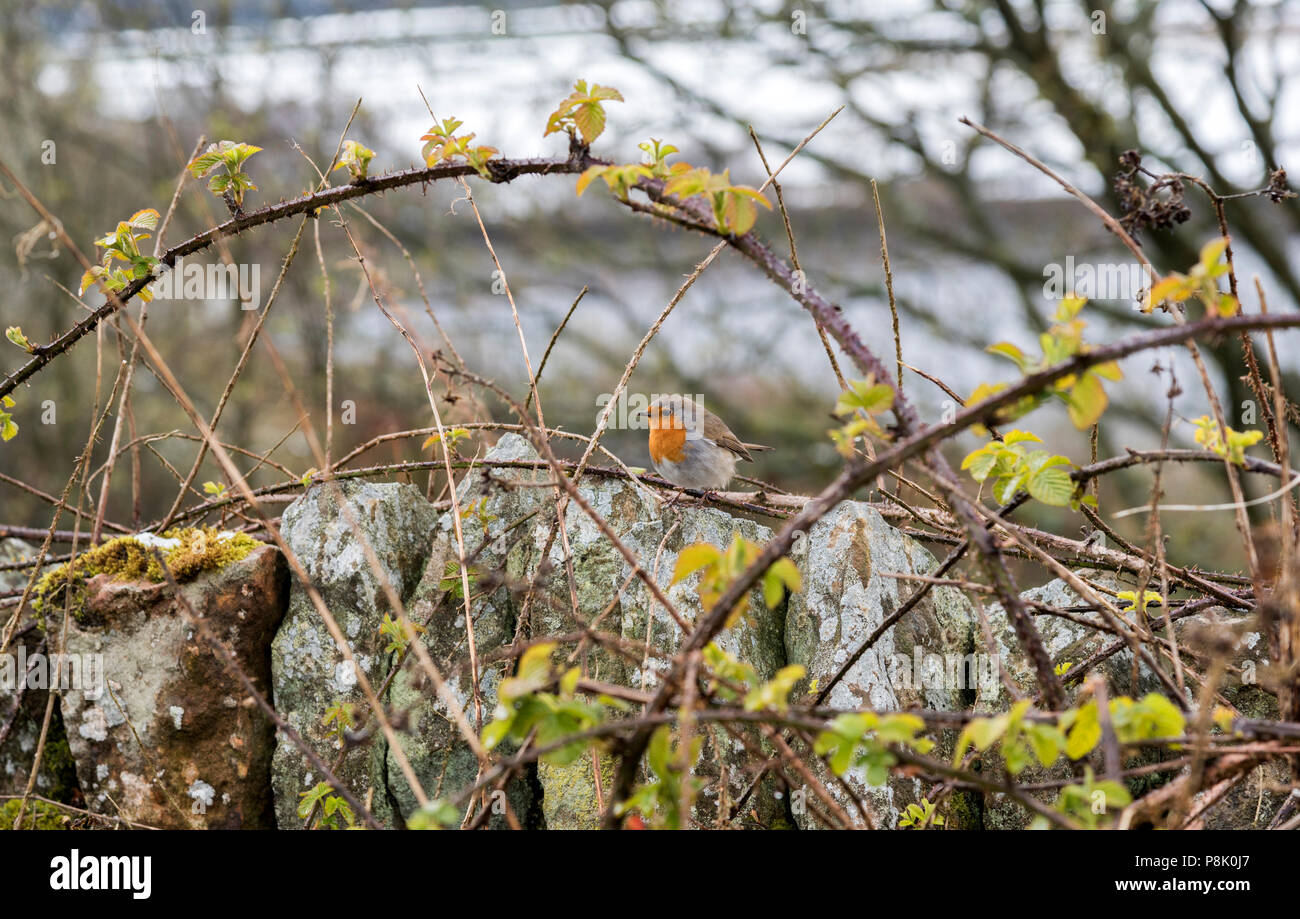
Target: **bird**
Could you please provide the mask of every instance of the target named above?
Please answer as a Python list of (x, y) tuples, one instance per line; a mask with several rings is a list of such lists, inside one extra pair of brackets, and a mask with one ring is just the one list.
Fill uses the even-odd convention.
[(724, 489), (733, 477), (737, 460), (754, 461), (750, 451), (763, 451), (773, 449), (766, 446), (741, 442), (720, 418), (687, 396), (673, 395), (656, 398), (639, 416), (648, 420), (649, 434), (648, 443), (650, 456), (656, 472), (667, 481), (681, 488), (697, 489), (706, 492)]

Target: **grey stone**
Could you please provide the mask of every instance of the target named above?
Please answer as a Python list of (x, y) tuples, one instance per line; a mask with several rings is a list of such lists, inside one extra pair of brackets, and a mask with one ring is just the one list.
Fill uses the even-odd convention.
[[(843, 502), (823, 517), (799, 543), (794, 558), (803, 575), (803, 591), (789, 598), (785, 626), (785, 643), (789, 662), (805, 666), (808, 684), (822, 690), (865, 641), (920, 585), (885, 576), (889, 573), (928, 575), (938, 564), (928, 551), (887, 523), (873, 508), (861, 502)], [(934, 587), (920, 603), (888, 630), (852, 666), (830, 692), (826, 703), (837, 708), (889, 712), (921, 707), (945, 710), (961, 710), (973, 694), (978, 668), (970, 667), (972, 612), (963, 594), (949, 587)], [(845, 775), (877, 827), (894, 828), (907, 804), (918, 802), (925, 793), (919, 780), (894, 774), (882, 787), (869, 786), (862, 771), (852, 767)], [(812, 760), (812, 768), (835, 799), (852, 816), (857, 808), (819, 760)], [(795, 819), (803, 829), (819, 825), (809, 814), (796, 812)]]
[[(22, 794), (26, 791), (50, 694), (43, 682), (37, 684), (35, 672), (28, 678), (36, 654), (42, 650), (44, 633), (35, 617), (28, 612), (16, 626), (15, 639), (0, 660), (0, 795)], [(75, 766), (68, 747), (60, 710), (55, 704), (40, 767), (33, 790), (36, 795), (71, 804), (80, 796)], [(0, 562), (5, 564), (25, 561), (35, 557), (37, 547), (17, 539), (0, 539)], [(0, 570), (0, 590), (20, 590), (26, 585), (31, 569)], [(0, 630), (12, 614), (12, 608), (0, 609)]]
[[(565, 534), (572, 558), (579, 616), (575, 622), (561, 536), (552, 540), (543, 571), (543, 554), (555, 519), (553, 490), (533, 487), (485, 486), (488, 474), (497, 483), (546, 481), (550, 471), (493, 466), (496, 461), (536, 461), (536, 454), (525, 439), (508, 433), (482, 461), (483, 476), (469, 476), (460, 486), (466, 548), (473, 557), (475, 640), (480, 659), (514, 641), (568, 632), (592, 624), (644, 649), (648, 621), (653, 649), (671, 654), (680, 642), (680, 629), (635, 578), (619, 595), (634, 569), (579, 506), (570, 501), (565, 514)], [(759, 544), (772, 536), (766, 527), (710, 509), (685, 507), (665, 512), (649, 494), (625, 481), (591, 475), (582, 480), (580, 493), (647, 568), (687, 620), (701, 614), (696, 576), (671, 586), (676, 557), (683, 547), (702, 541), (726, 548), (735, 532)], [(459, 582), (450, 517), (444, 518), (413, 605), (418, 618), (436, 611), (423, 638), (471, 721), (475, 720), (473, 701), (465, 681), (466, 637), (462, 599), (444, 600), (439, 581)], [(602, 814), (592, 758), (585, 755), (565, 765), (541, 763), (513, 785), (509, 801), (518, 816), (537, 807), (537, 823), (551, 829), (598, 826)], [(444, 703), (414, 689), (419, 673), (408, 664), (394, 682), (394, 694), (411, 702), (416, 771), (440, 775), (443, 790), (456, 790), (474, 781), (478, 763), (449, 721)], [(761, 679), (770, 679), (784, 663), (781, 609), (769, 611), (754, 598), (747, 617), (719, 636), (718, 645), (754, 665)], [(734, 800), (747, 786), (756, 757), (744, 753), (734, 740), (709, 728), (698, 773), (709, 785), (697, 802), (697, 821), (714, 821), (721, 765), (728, 766), (729, 795)], [(586, 675), (594, 680), (654, 688), (654, 668), (593, 648), (586, 657)], [(482, 668), (479, 686), (484, 721), (492, 718), (497, 684), (510, 673), (504, 662)], [(779, 825), (786, 805), (766, 789), (755, 798), (759, 822)], [(613, 779), (611, 757), (600, 756), (601, 786), (608, 791)], [(673, 513), (682, 520), (674, 529)]]
[[(679, 553), (688, 546), (705, 542), (725, 550), (737, 535), (760, 546), (772, 539), (772, 531), (761, 524), (711, 508), (687, 508), (680, 511), (680, 522), (675, 529), (670, 515), (632, 524), (623, 538), (679, 612), (691, 624), (704, 612), (698, 593), (700, 574), (693, 574), (676, 584), (671, 584)], [(695, 803), (695, 821), (709, 827), (718, 821), (724, 771), (726, 800), (736, 802), (756, 779), (756, 766), (773, 752), (753, 731), (744, 731), (752, 750), (738, 737), (716, 724), (699, 724), (696, 729), (703, 740), (697, 774), (706, 783)], [(729, 655), (752, 666), (760, 683), (771, 680), (787, 661), (783, 640), (784, 604), (770, 610), (756, 589), (739, 619), (716, 636), (713, 643)], [(642, 582), (635, 579), (619, 600), (622, 638), (637, 648), (649, 647), (671, 655), (679, 648), (682, 636), (680, 628)], [(770, 775), (764, 775), (736, 825), (781, 828), (790, 823), (780, 784)], [(628, 665), (627, 681), (633, 688), (653, 690), (659, 686), (657, 671), (663, 661), (647, 654), (639, 666)], [(632, 574), (632, 567), (624, 563), (618, 571), (616, 588)]]
[[(388, 639), (379, 632), (384, 615), (391, 611), (381, 580), (372, 569), (353, 526), (354, 521), (378, 559), (386, 580), (404, 602), (411, 596), (427, 563), (438, 515), (414, 485), (344, 481), (336, 483), (352, 515), (341, 509), (329, 484), (316, 485), (287, 507), (282, 518), (282, 535), (303, 566), (342, 631), (358, 666), (377, 690), (389, 667)], [(271, 660), (276, 710), (331, 765), (341, 748), (333, 729), (322, 723), (328, 709), (340, 703), (368, 709), (357, 679), (311, 601), (307, 589), (294, 578), (285, 619), (271, 646)], [(372, 719), (375, 741), (348, 754), (337, 774), (361, 800), (372, 799), (374, 813), (391, 823), (401, 818), (392, 811), (386, 763), (390, 752)], [(274, 753), (273, 774), (276, 816), (280, 828), (300, 827), (304, 821), (296, 814), (300, 796), (323, 779), (294, 745), (281, 738)]]
[[(273, 828), (269, 774), (275, 731), (270, 719), (250, 699), (245, 686), (191, 623), (165, 583), (117, 580), (103, 573), (87, 581), (88, 598), (69, 623), (65, 650), (81, 671), (72, 671), (59, 699), (71, 753), (89, 810), (161, 828)], [(274, 546), (261, 546), (243, 558), (180, 586), (187, 605), (204, 621), (259, 691), (266, 694), (270, 680), (266, 650), (283, 614), (288, 585), (283, 557)]]

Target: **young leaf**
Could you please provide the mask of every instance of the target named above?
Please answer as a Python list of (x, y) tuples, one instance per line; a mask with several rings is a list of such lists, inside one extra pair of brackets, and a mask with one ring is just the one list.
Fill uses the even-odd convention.
[(1090, 702), (1076, 712), (1068, 729), (1065, 751), (1068, 757), (1073, 760), (1078, 760), (1093, 750), (1101, 739), (1101, 729), (1096, 702)]
[(11, 326), (6, 329), (6, 337), (9, 341), (28, 352), (31, 353), (35, 351), (35, 346), (30, 342), (22, 331), (20, 327), (16, 326)]
[(1070, 391), (1067, 398), (1069, 418), (1078, 430), (1086, 430), (1096, 423), (1107, 407), (1108, 397), (1100, 380), (1094, 373), (1085, 373)]
[(1068, 472), (1059, 466), (1053, 466), (1042, 470), (1028, 479), (1027, 488), (1031, 496), (1042, 503), (1054, 506), (1064, 506), (1068, 504), (1074, 492), (1074, 484)]
[(582, 173), (577, 181), (575, 188), (577, 196), (581, 196), (591, 182), (596, 178), (600, 176), (610, 168), (609, 166), (593, 165), (587, 169)]
[(678, 583), (699, 569), (714, 565), (721, 557), (722, 553), (717, 547), (707, 543), (699, 543), (684, 548), (679, 554), (675, 565), (672, 583)]

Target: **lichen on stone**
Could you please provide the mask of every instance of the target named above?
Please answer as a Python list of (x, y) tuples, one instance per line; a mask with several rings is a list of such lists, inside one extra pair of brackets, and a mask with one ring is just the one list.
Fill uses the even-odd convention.
[(157, 583), (165, 580), (165, 574), (155, 554), (155, 548), (177, 582), (183, 583), (241, 560), (263, 544), (245, 533), (224, 531), (208, 526), (169, 529), (159, 537), (149, 534), (117, 537), (79, 555), (74, 561), (47, 572), (36, 585), (33, 606), (38, 612), (62, 609), (69, 588), (74, 612), (84, 604), (86, 580), (102, 574), (119, 581), (147, 581)]

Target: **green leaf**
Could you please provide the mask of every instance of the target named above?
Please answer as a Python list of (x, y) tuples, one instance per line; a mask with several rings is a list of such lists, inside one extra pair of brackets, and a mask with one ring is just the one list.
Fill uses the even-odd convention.
[(481, 743), (486, 750), (493, 750), (504, 740), (508, 737), (512, 726), (512, 719), (496, 719), (484, 726), (481, 737)]
[(665, 192), (683, 201), (705, 192), (710, 174), (707, 169), (693, 168), (692, 169), (680, 171), (665, 183)]
[(853, 754), (856, 744), (853, 740), (829, 732), (825, 732), (818, 736), (815, 746), (815, 752), (823, 756), (829, 753), (828, 764), (831, 770), (837, 775), (842, 776), (851, 764)]
[(1123, 373), (1117, 362), (1109, 361), (1092, 367), (1090, 373), (1103, 378), (1113, 381), (1118, 381), (1123, 379)]
[(769, 610), (776, 609), (785, 597), (785, 588), (780, 579), (769, 570), (764, 574), (762, 587), (764, 602)]
[(1017, 775), (1027, 768), (1031, 759), (1030, 749), (1018, 737), (1013, 740), (1010, 736), (1003, 742), (1002, 754), (1008, 772), (1012, 775)]
[(223, 160), (222, 155), (216, 151), (210, 150), (191, 161), (187, 167), (192, 176), (196, 178), (203, 178), (214, 168), (222, 164)]
[(1135, 704), (1129, 697), (1120, 697), (1112, 701), (1110, 706), (1117, 735), (1123, 743), (1165, 737), (1181, 736), (1185, 731), (1185, 716), (1169, 699), (1157, 693), (1151, 693)]
[(462, 815), (459, 810), (450, 802), (443, 799), (435, 799), (415, 811), (407, 820), (407, 829), (412, 830), (437, 830), (455, 827), (459, 824)]
[(1037, 760), (1044, 767), (1050, 766), (1057, 758), (1066, 741), (1059, 729), (1052, 725), (1036, 724), (1027, 724), (1024, 730)]
[(977, 750), (984, 751), (1002, 736), (1007, 727), (1009, 719), (1004, 715), (992, 718), (979, 718), (970, 722), (963, 733), (967, 735)]
[(1131, 795), (1122, 784), (1112, 781), (1103, 781), (1093, 785), (1090, 791), (1098, 791), (1102, 792), (1107, 810), (1112, 810), (1126, 806), (1132, 801)]
[(1225, 253), (1230, 239), (1222, 237), (1211, 240), (1202, 247), (1199, 254), (1199, 265), (1208, 271), (1218, 263)]
[(804, 667), (796, 664), (783, 667), (771, 681), (750, 691), (744, 699), (744, 706), (747, 711), (757, 711), (771, 708), (780, 711), (785, 711), (789, 704), (789, 696), (798, 680), (802, 679), (806, 672)]
[(624, 101), (624, 98), (618, 89), (597, 84), (592, 84), (589, 93), (591, 99), (601, 101)]
[(725, 192), (721, 209), (722, 218), (719, 222), (720, 227), (738, 236), (742, 236), (749, 232), (755, 224), (757, 215), (756, 209), (751, 201)]
[(896, 758), (888, 751), (870, 751), (863, 756), (860, 764), (866, 766), (866, 781), (868, 785), (875, 787), (883, 786), (888, 779), (890, 767), (896, 762)]
[(35, 348), (18, 326), (11, 326), (6, 329), (6, 338), (12, 343), (30, 353), (34, 352)]
[(772, 209), (772, 204), (763, 193), (753, 187), (742, 185), (732, 185), (726, 190), (729, 194), (746, 197), (763, 206), (770, 210)]
[(602, 105), (597, 102), (589, 102), (578, 105), (573, 113), (573, 120), (583, 137), (584, 142), (589, 145), (604, 132), (606, 124), (606, 114)]
[[(453, 447), (462, 440), (470, 437), (470, 432), (467, 428), (461, 427), (444, 429), (447, 444)], [(443, 436), (437, 432), (434, 432), (422, 443), (421, 450), (427, 449), (442, 442)]]
[(1143, 312), (1150, 313), (1160, 304), (1166, 300), (1171, 300), (1175, 302), (1182, 302), (1190, 295), (1192, 288), (1186, 277), (1176, 273), (1153, 284), (1148, 292), (1143, 307)]
[(96, 278), (105, 270), (98, 266), (94, 266), (82, 275), (78, 292), (79, 295), (84, 293), (88, 287), (95, 283)]
[(1097, 745), (1101, 737), (1101, 729), (1096, 702), (1091, 702), (1078, 710), (1068, 730), (1065, 751), (1071, 760), (1077, 760), (1091, 752)]
[(604, 131), (606, 119), (603, 103), (609, 101), (624, 101), (620, 92), (613, 88), (593, 84), (589, 89), (585, 81), (580, 80), (575, 83), (574, 91), (560, 103), (559, 107), (549, 116), (544, 136), (575, 128), (581, 133), (585, 144), (589, 145)]
[(1057, 465), (1042, 470), (1028, 480), (1027, 489), (1032, 497), (1046, 504), (1054, 506), (1064, 506), (1069, 504), (1074, 490), (1074, 484), (1068, 472)]
[(585, 170), (578, 179), (575, 188), (577, 196), (581, 196), (591, 182), (612, 167), (599, 165), (594, 165)]
[(865, 411), (869, 415), (876, 415), (888, 410), (892, 407), (895, 392), (889, 384), (875, 383), (874, 378), (859, 381), (849, 381), (849, 390), (844, 392), (839, 396), (834, 412), (838, 416), (843, 416), (859, 410)]
[(1094, 373), (1085, 373), (1070, 391), (1067, 399), (1069, 418), (1078, 430), (1084, 430), (1094, 425), (1104, 412), (1108, 403), (1108, 398), (1101, 381)]
[(151, 208), (140, 210), (134, 213), (127, 222), (132, 226), (141, 229), (152, 230), (156, 228), (161, 218), (161, 216), (157, 210)]
[(223, 159), (238, 169), (250, 156), (262, 151), (262, 148), (244, 143), (235, 144), (229, 141), (223, 141), (220, 145), (223, 149)]
[(881, 740), (888, 743), (901, 743), (912, 744), (916, 742), (916, 734), (925, 728), (925, 721), (914, 715), (907, 713), (891, 713), (880, 718), (876, 731), (877, 737)]
[(999, 503), (1006, 504), (1014, 500), (1026, 477), (1026, 472), (1017, 470), (1014, 474), (1008, 475), (1001, 478), (995, 483), (994, 496)]
[(1029, 363), (1028, 358), (1020, 348), (1009, 342), (1001, 342), (988, 347), (986, 350), (993, 354), (1005, 357), (1013, 361), (1023, 372)]
[(662, 778), (669, 772), (669, 758), (671, 751), (671, 736), (667, 725), (662, 725), (653, 732), (647, 751), (647, 762), (656, 775)]
[(960, 467), (964, 470), (969, 470), (973, 479), (983, 482), (997, 464), (1000, 454), (991, 444), (971, 452), (963, 460)]
[(789, 559), (783, 557), (774, 562), (769, 570), (777, 576), (788, 590), (793, 593), (801, 592), (802, 586), (801, 574), (795, 564)]
[(1059, 301), (1054, 318), (1059, 323), (1067, 323), (1074, 320), (1087, 302), (1086, 298), (1075, 296), (1068, 296)]
[(498, 697), (505, 706), (512, 702), (537, 691), (549, 682), (551, 670), (551, 657), (556, 646), (556, 642), (542, 642), (527, 649), (520, 658), (517, 675), (503, 680), (498, 687)]
[(520, 659), (518, 671), (518, 678), (531, 683), (542, 680), (549, 675), (551, 658), (556, 646), (555, 642), (544, 642), (533, 646), (526, 650)]
[(333, 169), (346, 168), (355, 181), (367, 177), (369, 164), (375, 155), (373, 150), (354, 140), (349, 140), (344, 143), (339, 160)]
[(707, 543), (698, 543), (684, 548), (679, 553), (675, 566), (673, 578), (671, 583), (675, 584), (685, 579), (698, 570), (716, 564), (723, 554), (717, 547)]
[(979, 751), (986, 750), (1006, 732), (1010, 720), (1008, 714), (991, 718), (977, 718), (969, 722), (959, 736), (953, 761), (954, 765), (959, 765), (968, 748), (972, 745)]

